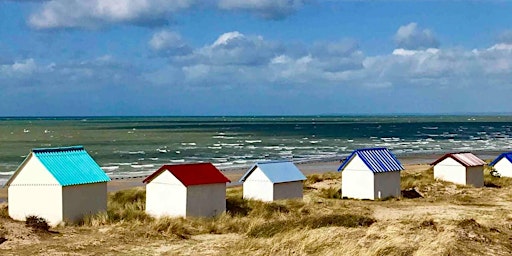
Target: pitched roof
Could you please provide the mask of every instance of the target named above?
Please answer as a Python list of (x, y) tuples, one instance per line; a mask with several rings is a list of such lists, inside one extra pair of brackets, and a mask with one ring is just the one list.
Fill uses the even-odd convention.
[(255, 164), (244, 174), (240, 180), (240, 183), (244, 181), (259, 167), (272, 183), (278, 183), (298, 181), (306, 180), (306, 178), (303, 174), (292, 162), (288, 161), (271, 161), (267, 162), (259, 162)]
[(164, 165), (155, 172), (142, 181), (145, 183), (149, 183), (150, 182), (164, 171), (168, 171), (172, 174), (185, 186), (208, 184), (221, 183), (232, 182), (222, 174), (213, 164), (209, 163), (196, 163), (194, 164), (186, 164), (168, 165)]
[[(53, 176), (58, 181), (61, 186), (67, 186), (103, 182), (107, 182), (111, 180), (100, 167), (85, 150), (83, 146), (73, 146), (71, 147), (43, 148), (32, 149), (31, 154), (37, 158)], [(6, 184), (7, 187), (24, 165), (23, 163), (16, 171)]]
[(431, 164), (431, 165), (435, 165), (449, 157), (460, 163), (462, 165), (466, 167), (468, 167), (481, 166), (486, 164), (486, 162), (485, 162), (473, 154), (468, 152), (462, 152), (460, 153), (449, 153), (444, 155)]
[(398, 171), (405, 170), (401, 164), (395, 156), (386, 148), (366, 148), (364, 149), (358, 149), (352, 152), (341, 165), (338, 169), (338, 171), (342, 171), (348, 164), (357, 154), (360, 158), (372, 172), (377, 173)]
[(512, 162), (512, 152), (506, 152), (501, 154), (489, 164), (489, 166), (493, 166), (499, 161), (503, 158), (505, 158), (510, 162)]

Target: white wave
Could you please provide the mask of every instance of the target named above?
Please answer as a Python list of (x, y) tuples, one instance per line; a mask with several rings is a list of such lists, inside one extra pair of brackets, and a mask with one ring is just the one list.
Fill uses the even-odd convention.
[(154, 164), (141, 164), (143, 165), (136, 164), (132, 164), (131, 167), (134, 168), (150, 168), (154, 167)]
[(222, 149), (222, 147), (220, 146), (209, 146), (206, 148), (213, 149)]
[(119, 169), (119, 166), (102, 166), (101, 169), (105, 171), (111, 171)]
[(128, 154), (146, 154), (145, 151), (129, 151)]
[(183, 159), (173, 159), (175, 160), (170, 160), (170, 162), (175, 163), (182, 163), (186, 161)]
[(256, 143), (260, 143), (263, 141), (261, 140), (245, 140), (246, 143), (250, 143), (251, 144)]
[(192, 142), (188, 143), (181, 143), (181, 145), (196, 146), (196, 143)]

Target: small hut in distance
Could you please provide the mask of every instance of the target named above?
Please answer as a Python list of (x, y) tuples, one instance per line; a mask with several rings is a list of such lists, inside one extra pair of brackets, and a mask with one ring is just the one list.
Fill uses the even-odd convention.
[(146, 178), (143, 182), (146, 183), (146, 212), (151, 215), (157, 217), (169, 216), (172, 217), (187, 217), (191, 216), (206, 217), (212, 217), (222, 213), (226, 210), (226, 183), (230, 182), (212, 163), (198, 163), (194, 164), (164, 165), (155, 172)]
[(399, 197), (401, 192), (400, 181), (400, 173), (404, 168), (395, 156), (386, 148), (367, 148), (354, 150), (341, 165), (337, 171), (342, 171), (342, 197), (360, 199), (367, 199), (371, 200), (380, 199), (388, 197)]
[(33, 149), (7, 182), (8, 192), (9, 216), (16, 220), (24, 220), (28, 216), (32, 215), (44, 218), (49, 224), (53, 226), (66, 221), (75, 222), (80, 220), (86, 215), (96, 214), (107, 209), (107, 182), (111, 180), (85, 150), (82, 146)]
[(487, 163), (482, 160), (473, 154), (468, 152), (462, 152), (460, 153), (449, 153), (444, 155), (431, 164), (434, 170), (434, 178), (437, 179), (451, 182), (463, 185), (471, 185), (475, 187), (484, 187), (483, 167)]
[(507, 153), (503, 153), (490, 163), (489, 166), (491, 166), (503, 177), (512, 177), (512, 152), (505, 152)]
[(240, 180), (243, 184), (243, 199), (254, 199), (269, 202), (282, 199), (303, 198), (303, 181), (307, 179), (300, 170), (290, 161), (272, 161), (268, 162), (261, 162), (254, 165), (244, 174)]

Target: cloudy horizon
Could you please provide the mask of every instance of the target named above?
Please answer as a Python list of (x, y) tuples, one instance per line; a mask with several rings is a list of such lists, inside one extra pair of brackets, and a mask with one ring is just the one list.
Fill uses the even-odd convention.
[(163, 0), (89, 1), (70, 0), (34, 1), (0, 1), (0, 116), (189, 115), (271, 115), (372, 114), (511, 113), (512, 103), (508, 96), (512, 93), (512, 29), (508, 12), (512, 11), (512, 4), (504, 1), (384, 1), (228, 0), (195, 1), (191, 0), (167, 1)]

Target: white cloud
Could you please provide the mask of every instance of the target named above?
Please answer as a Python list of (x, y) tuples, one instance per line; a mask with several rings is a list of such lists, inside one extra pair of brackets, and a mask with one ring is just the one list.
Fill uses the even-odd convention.
[(220, 9), (229, 10), (240, 10), (250, 12), (255, 14), (263, 18), (268, 19), (280, 19), (285, 17), (293, 13), (304, 5), (305, 0), (242, 0), (244, 1), (236, 0), (220, 0), (218, 4)]
[(150, 48), (155, 51), (160, 53), (164, 53), (170, 55), (184, 55), (189, 53), (192, 50), (182, 38), (181, 35), (175, 32), (167, 30), (162, 30), (155, 33), (152, 37), (148, 43)]
[(196, 49), (188, 55), (175, 57), (173, 61), (182, 65), (191, 65), (200, 64), (217, 66), (236, 65), (244, 66), (265, 65), (275, 56), (281, 54), (282, 48), (279, 44), (265, 40), (260, 36), (247, 36), (237, 31), (232, 31), (220, 35), (212, 44)]
[(420, 29), (416, 23), (410, 23), (400, 27), (395, 35), (395, 40), (397, 44), (397, 48), (401, 48), (411, 50), (423, 49), (428, 48), (438, 48), (439, 44), (438, 40), (434, 36), (433, 32), (428, 29)]
[(11, 77), (15, 76), (19, 76), (21, 77), (29, 75), (36, 71), (37, 67), (36, 63), (35, 63), (34, 59), (31, 58), (20, 61), (17, 61), (11, 64), (8, 64), (0, 65), (0, 74)]
[(38, 29), (67, 28), (83, 27), (92, 28), (106, 24), (125, 23), (144, 24), (148, 25), (165, 23), (170, 14), (190, 7), (194, 2), (194, 0), (175, 0), (171, 1), (163, 0), (125, 0), (121, 1), (115, 0), (89, 0), (85, 1), (77, 0), (54, 0), (42, 3), (40, 10), (30, 16), (28, 21), (31, 26)]
[(28, 22), (31, 27), (38, 29), (75, 28), (95, 28), (112, 24), (133, 24), (149, 26), (161, 26), (165, 24), (178, 12), (196, 7), (219, 9), (231, 11), (244, 11), (249, 12), (266, 19), (278, 19), (283, 18), (294, 12), (303, 5), (303, 0), (246, 0), (242, 1), (234, 0), (214, 0), (208, 1), (186, 0), (80, 0), (53, 0), (40, 2), (41, 7), (29, 17)]

